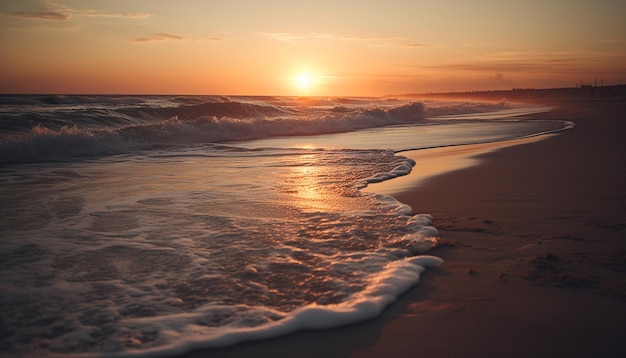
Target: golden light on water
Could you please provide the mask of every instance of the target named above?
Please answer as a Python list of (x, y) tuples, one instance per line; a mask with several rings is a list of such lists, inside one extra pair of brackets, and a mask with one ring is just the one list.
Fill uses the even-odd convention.
[(317, 157), (311, 153), (298, 156), (298, 161), (299, 165), (294, 166), (291, 171), (289, 181), (293, 189), (292, 194), (295, 201), (300, 208), (304, 211), (332, 211), (340, 209), (341, 205), (337, 200), (336, 193), (333, 193), (331, 188), (323, 184), (327, 168), (323, 165), (316, 163)]
[(304, 212), (329, 212), (361, 210), (366, 204), (367, 198), (356, 195), (345, 195), (345, 189), (328, 183), (333, 182), (332, 175), (333, 168), (326, 163), (322, 163), (316, 162), (321, 159), (316, 154), (304, 154), (296, 157), (294, 164), (289, 171), (289, 175), (284, 182), (286, 188), (289, 188), (285, 192), (290, 194), (294, 204)]
[(299, 185), (296, 186), (297, 190), (297, 195), (300, 200), (305, 203), (313, 203), (322, 201), (323, 197), (320, 186), (316, 177), (319, 175), (319, 167), (315, 166), (299, 166), (294, 174), (299, 180)]
[(329, 205), (327, 195), (324, 188), (320, 183), (320, 179), (325, 174), (323, 173), (324, 167), (316, 164), (317, 157), (312, 154), (299, 155), (297, 161), (298, 164), (293, 167), (289, 176), (290, 185), (293, 185), (293, 194), (294, 198), (302, 208), (329, 209)]

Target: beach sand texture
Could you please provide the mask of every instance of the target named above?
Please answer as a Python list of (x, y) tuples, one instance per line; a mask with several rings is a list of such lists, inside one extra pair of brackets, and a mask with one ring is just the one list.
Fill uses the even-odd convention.
[[(537, 119), (571, 120), (577, 124), (573, 129), (534, 142), (488, 151), (483, 145), (472, 160), (481, 164), (434, 176), (414, 184), (414, 188), (395, 194), (397, 199), (410, 205), (416, 212), (432, 214), (441, 237), (440, 245), (429, 253), (444, 258), (445, 264), (426, 271), (419, 285), (405, 294), (379, 317), (367, 322), (330, 330), (301, 332), (277, 339), (247, 343), (224, 349), (192, 352), (185, 357), (239, 357), (250, 356), (293, 357), (516, 357), (626, 357), (626, 264), (626, 98), (622, 94), (573, 96), (549, 91), (544, 98), (525, 99), (555, 106), (554, 111), (533, 115)], [(454, 161), (460, 157), (448, 153)]]

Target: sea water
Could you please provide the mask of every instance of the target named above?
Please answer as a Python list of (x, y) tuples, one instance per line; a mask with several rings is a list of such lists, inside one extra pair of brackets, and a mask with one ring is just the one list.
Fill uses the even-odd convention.
[(426, 253), (437, 244), (438, 234), (427, 213), (413, 213), (412, 209), (389, 196), (360, 191), (370, 183), (392, 179), (418, 169), (420, 164), (401, 156), (404, 150), (499, 141), (561, 130), (571, 125), (565, 122), (525, 120), (528, 114), (549, 109), (500, 103), (420, 102), (390, 98), (310, 98), (194, 96), (0, 96), (0, 350), (11, 355), (117, 356), (174, 355), (196, 348), (226, 346), (247, 340), (275, 337), (299, 330), (330, 328), (375, 317), (400, 294), (417, 283), (424, 269), (443, 261)]

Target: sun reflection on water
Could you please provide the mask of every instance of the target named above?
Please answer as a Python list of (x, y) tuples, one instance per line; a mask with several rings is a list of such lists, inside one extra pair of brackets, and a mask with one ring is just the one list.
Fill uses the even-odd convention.
[(332, 159), (313, 153), (300, 155), (294, 158), (287, 177), (281, 185), (283, 193), (287, 193), (289, 197), (293, 199), (292, 204), (307, 212), (334, 212), (358, 210), (367, 205), (362, 201), (367, 200), (364, 196), (354, 194), (355, 190), (345, 186), (343, 182), (338, 182), (337, 178), (338, 164), (332, 164)]
[(298, 198), (303, 201), (310, 202), (310, 201), (317, 202), (322, 201), (323, 197), (317, 178), (320, 176), (320, 168), (316, 166), (300, 166), (295, 169), (294, 175), (298, 182), (296, 189)]

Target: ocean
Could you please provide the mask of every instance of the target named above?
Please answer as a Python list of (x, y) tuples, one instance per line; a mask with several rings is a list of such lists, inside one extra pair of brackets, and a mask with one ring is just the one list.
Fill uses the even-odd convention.
[(442, 264), (442, 260), (427, 253), (438, 243), (438, 233), (428, 213), (418, 213), (390, 196), (361, 190), (369, 185), (419, 171), (420, 164), (402, 156), (402, 151), (509, 140), (559, 131), (571, 127), (571, 122), (527, 120), (529, 115), (550, 108), (508, 103), (454, 102), (397, 98), (314, 98), (223, 96), (102, 96), (2, 95), (0, 103), (0, 351), (13, 356), (172, 356), (197, 348), (224, 347), (244, 341), (280, 336), (299, 330), (331, 328), (376, 317), (401, 294), (416, 284), (426, 267)]

